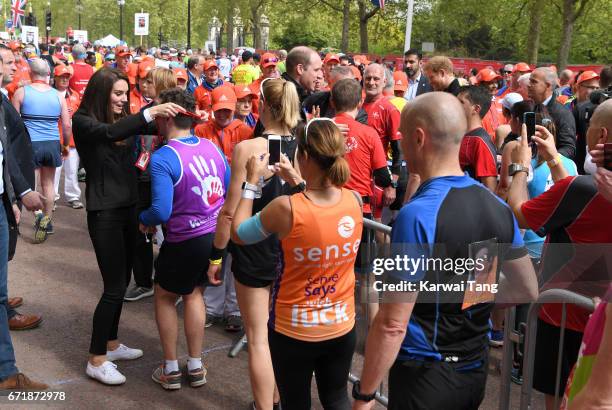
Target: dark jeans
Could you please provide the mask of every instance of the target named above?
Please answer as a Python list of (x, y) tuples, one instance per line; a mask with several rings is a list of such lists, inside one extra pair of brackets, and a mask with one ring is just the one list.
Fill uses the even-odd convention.
[(137, 229), (135, 207), (127, 207), (100, 211), (89, 211), (87, 216), (88, 228), (102, 276), (104, 287), (103, 293), (94, 313), (92, 338), (90, 348), (90, 353), (96, 355), (106, 355), (108, 340), (117, 340), (118, 327), (125, 293), (130, 277), (134, 252), (134, 246)]
[(3, 380), (19, 372), (15, 363), (15, 357), (8, 323), (7, 310), (8, 302), (7, 279), (8, 257), (9, 238), (7, 217), (3, 203), (0, 197), (0, 380)]
[(311, 406), (311, 382), (314, 371), (320, 402), (325, 410), (349, 410), (351, 405), (348, 398), (347, 387), (348, 376), (356, 343), (356, 333), (354, 327), (349, 333), (334, 339), (318, 342), (308, 342), (295, 339), (269, 329), (269, 343), (275, 376), (281, 399), (281, 407), (285, 409), (300, 410), (309, 410)]
[[(148, 288), (152, 288), (153, 262), (153, 242), (151, 238), (148, 243), (144, 234), (138, 232), (135, 238), (134, 249), (133, 272), (134, 280), (137, 286)], [(138, 182), (139, 200), (136, 209), (136, 222), (138, 225), (138, 215), (143, 211), (149, 208), (151, 204), (151, 186), (150, 182)]]

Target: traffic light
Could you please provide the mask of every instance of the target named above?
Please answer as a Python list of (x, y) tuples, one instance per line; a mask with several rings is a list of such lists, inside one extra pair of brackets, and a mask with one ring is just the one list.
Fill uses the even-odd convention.
[(47, 30), (51, 30), (50, 29), (52, 25), (52, 16), (51, 11), (47, 11), (45, 15), (45, 19)]

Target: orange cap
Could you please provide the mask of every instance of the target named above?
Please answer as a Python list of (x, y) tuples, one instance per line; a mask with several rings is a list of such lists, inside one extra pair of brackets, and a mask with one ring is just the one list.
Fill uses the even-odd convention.
[(327, 53), (327, 54), (325, 57), (323, 62), (325, 65), (333, 61), (335, 61), (338, 65), (340, 62), (340, 60), (338, 55), (337, 54)]
[(8, 46), (12, 51), (16, 51), (20, 49), (21, 48), (25, 48), (23, 44), (19, 41), (15, 40), (8, 42)]
[(218, 66), (217, 66), (215, 61), (213, 60), (206, 60), (203, 66), (203, 70), (206, 71), (207, 71), (212, 68), (214, 68), (218, 69)]
[(393, 71), (394, 85), (394, 90), (397, 91), (406, 91), (408, 87), (408, 80), (407, 75), (405, 72), (401, 71), (395, 71), (394, 73)]
[(261, 58), (260, 64), (262, 68), (266, 68), (272, 66), (277, 66), (279, 60), (277, 56), (275, 54), (271, 53), (264, 53)]
[(124, 56), (131, 55), (131, 53), (128, 47), (126, 46), (117, 46), (114, 51), (114, 54), (117, 56)]
[(148, 61), (144, 61), (139, 64), (138, 65), (138, 77), (142, 79), (144, 79), (151, 70), (155, 68), (155, 67), (154, 63)]
[(214, 89), (211, 94), (212, 98), (212, 110), (216, 111), (224, 109), (228, 109), (234, 112), (237, 100), (235, 92), (233, 87), (225, 85), (223, 85)]
[(521, 62), (520, 62), (516, 64), (515, 65), (512, 71), (513, 73), (516, 72), (527, 73), (532, 71), (530, 67), (527, 63)]
[(187, 72), (184, 68), (174, 68), (173, 71), (175, 77), (178, 83), (178, 80), (188, 81), (188, 77)]
[(256, 98), (258, 95), (255, 91), (248, 86), (244, 85), (243, 86), (235, 85), (234, 88), (235, 94), (237, 99), (241, 99), (246, 97), (250, 95)]
[(500, 75), (495, 71), (489, 68), (485, 68), (481, 70), (477, 73), (476, 79), (478, 84), (484, 82), (489, 82), (494, 81), (501, 78), (501, 75)]
[(351, 65), (350, 67), (354, 75), (355, 79), (356, 79), (359, 81), (361, 81), (362, 77), (360, 70), (356, 67)]
[(58, 64), (54, 69), (54, 76), (57, 77), (67, 75), (72, 76), (72, 72), (70, 68), (67, 66), (63, 64)]
[(576, 84), (580, 84), (580, 83), (594, 79), (599, 79), (600, 77), (596, 72), (589, 70), (582, 72), (581, 74), (578, 78), (576, 82)]

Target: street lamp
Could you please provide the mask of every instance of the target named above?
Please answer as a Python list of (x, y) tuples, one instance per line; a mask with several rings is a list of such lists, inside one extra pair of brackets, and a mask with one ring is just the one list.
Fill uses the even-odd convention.
[(117, 0), (117, 3), (119, 7), (120, 11), (120, 39), (122, 42), (123, 38), (123, 7), (125, 4), (125, 0)]
[(76, 11), (77, 11), (78, 19), (78, 30), (81, 30), (81, 17), (83, 10), (83, 4), (82, 6), (81, 0), (77, 0)]
[(191, 47), (191, 0), (188, 0), (187, 12), (187, 48), (190, 49)]

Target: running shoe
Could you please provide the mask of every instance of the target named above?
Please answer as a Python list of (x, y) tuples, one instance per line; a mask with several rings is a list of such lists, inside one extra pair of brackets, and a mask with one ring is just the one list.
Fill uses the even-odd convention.
[(128, 301), (136, 301), (148, 297), (153, 296), (154, 293), (153, 288), (140, 287), (133, 283), (127, 290), (123, 300)]
[(518, 385), (522, 385), (523, 383), (523, 378), (521, 373), (521, 369), (517, 368), (518, 367), (513, 367), (512, 369), (511, 378), (512, 382)]
[(77, 200), (72, 200), (74, 201), (69, 201), (68, 204), (74, 209), (80, 209), (84, 207), (84, 206), (82, 202)]
[(41, 243), (47, 239), (48, 233), (47, 229), (52, 219), (48, 216), (43, 216), (40, 220), (36, 225), (34, 229), (34, 239), (36, 243)]
[(237, 315), (231, 315), (226, 318), (225, 325), (225, 331), (230, 332), (238, 332), (243, 330), (243, 323), (241, 317)]
[(52, 222), (49, 222), (47, 226), (47, 234), (50, 235), (54, 234), (54, 228), (52, 224)]
[(176, 390), (181, 388), (181, 381), (182, 375), (180, 371), (174, 371), (167, 374), (164, 373), (164, 365), (161, 365), (157, 368), (156, 368), (152, 375), (152, 379), (156, 382), (160, 384), (164, 389), (171, 390)]
[(502, 347), (503, 345), (504, 335), (504, 331), (502, 330), (493, 330), (492, 329), (491, 334), (489, 341), (489, 345), (493, 347)]
[(207, 382), (206, 378), (207, 370), (204, 366), (201, 368), (190, 371), (187, 371), (188, 376), (187, 377), (191, 387), (198, 387), (203, 386)]
[(223, 322), (223, 318), (219, 316), (210, 314), (207, 313), (206, 315), (205, 328), (208, 328), (216, 324), (221, 323)]

